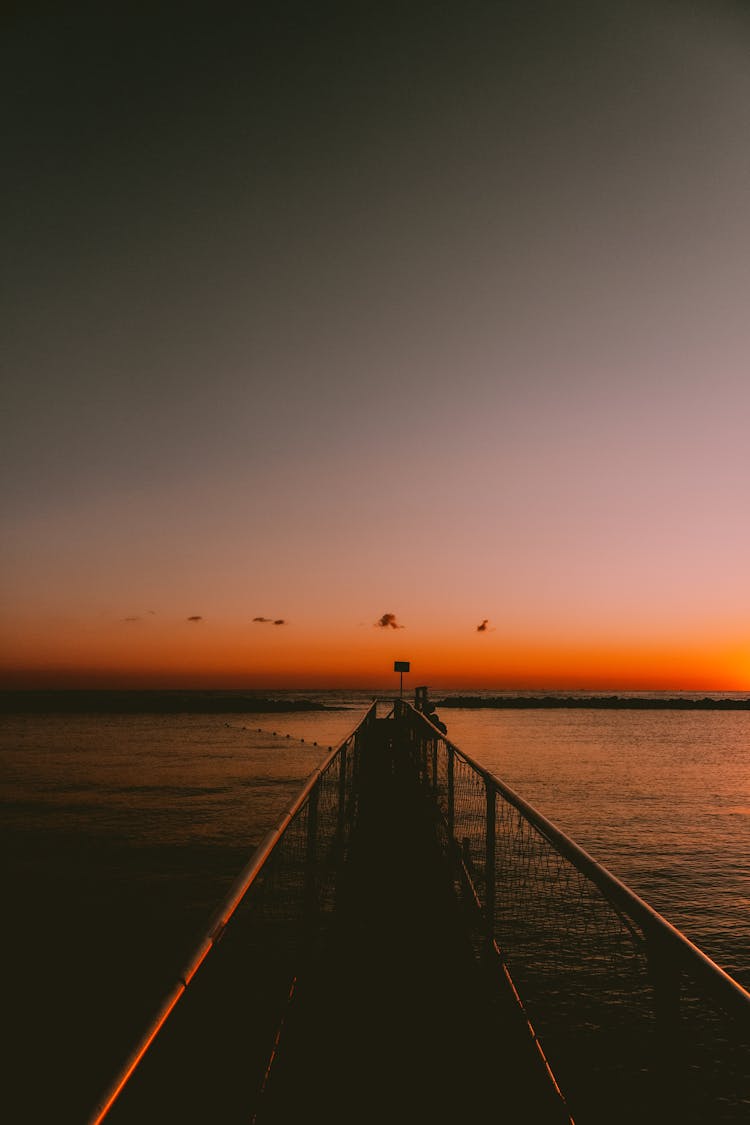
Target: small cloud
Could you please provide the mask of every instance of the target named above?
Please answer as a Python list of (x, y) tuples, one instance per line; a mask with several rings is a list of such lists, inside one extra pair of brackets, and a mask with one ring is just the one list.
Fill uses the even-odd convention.
[(286, 623), (285, 619), (275, 619), (273, 622), (274, 625), (279, 626), (281, 625), (285, 625)]
[(131, 623), (140, 621), (142, 619), (138, 616), (129, 616), (123, 619), (124, 623)]
[(253, 623), (272, 623), (273, 619), (267, 617), (261, 616), (257, 616), (253, 618)]
[(397, 622), (395, 613), (384, 613), (375, 624), (375, 627), (384, 628), (400, 629), (405, 627)]
[(187, 618), (187, 622), (200, 622), (205, 619), (200, 615), (192, 615)]
[(490, 627), (488, 619), (484, 619), (480, 624), (476, 626), (476, 631), (481, 633), (489, 631), (496, 631)]

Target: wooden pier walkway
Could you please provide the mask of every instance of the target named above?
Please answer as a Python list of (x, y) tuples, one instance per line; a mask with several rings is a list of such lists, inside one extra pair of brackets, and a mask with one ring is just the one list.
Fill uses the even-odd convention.
[(569, 1119), (548, 1078), (519, 1009), (510, 995), (488, 988), (472, 952), (466, 920), (437, 844), (432, 811), (402, 754), (394, 753), (392, 738), (398, 724), (378, 719), (363, 755), (359, 815), (329, 944), (311, 973), (300, 982), (290, 1007), (257, 1118), (258, 1125), (280, 1125), (301, 1120), (326, 1122), (451, 1123), (486, 1120), (559, 1125)]
[(437, 842), (434, 807), (418, 780), (404, 742), (404, 725), (390, 718), (371, 722), (358, 752), (358, 810), (345, 863), (337, 878), (336, 905), (322, 941), (311, 942), (317, 952), (300, 964), (291, 999), (286, 1006), (271, 1067), (262, 1081), (273, 1040), (262, 1012), (264, 989), (275, 973), (272, 948), (260, 956), (242, 925), (228, 927), (216, 957), (209, 958), (107, 1118), (107, 1125), (155, 1125), (169, 1119), (182, 1125), (294, 1125), (302, 1121), (336, 1125), (456, 1123), (483, 1119), (544, 1125), (568, 1125), (569, 1119), (545, 1071), (518, 1006), (510, 995), (490, 987), (473, 954), (467, 920)]

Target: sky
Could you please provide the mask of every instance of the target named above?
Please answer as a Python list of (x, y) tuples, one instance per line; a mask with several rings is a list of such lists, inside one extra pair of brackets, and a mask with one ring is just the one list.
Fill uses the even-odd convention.
[(750, 18), (742, 5), (722, 2), (465, 3), (10, 5), (1, 19), (2, 210), (2, 508), (0, 686), (308, 687), (393, 685), (393, 661), (411, 660), (411, 682), (443, 687), (750, 690), (750, 521), (748, 515), (750, 380)]

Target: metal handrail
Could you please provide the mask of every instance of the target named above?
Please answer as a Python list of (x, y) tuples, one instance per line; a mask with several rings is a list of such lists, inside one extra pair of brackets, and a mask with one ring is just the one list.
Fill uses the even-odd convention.
[(641, 927), (649, 940), (661, 944), (661, 951), (674, 954), (682, 968), (689, 972), (709, 990), (714, 1000), (727, 1012), (750, 1026), (750, 993), (671, 923), (504, 782), (449, 740), (426, 716), (407, 701), (401, 701), (401, 706), (409, 711), (412, 717), (429, 728), (429, 737), (440, 739), (452, 753), (460, 758), (524, 816), (548, 841), (584, 875), (594, 883), (609, 902)]
[(494, 863), (495, 797), (499, 795), (561, 856), (594, 885), (622, 919), (629, 919), (639, 928), (638, 941), (646, 944), (646, 956), (653, 969), (666, 965), (666, 990), (678, 990), (680, 969), (702, 985), (703, 993), (738, 1020), (744, 1032), (750, 1029), (750, 994), (668, 921), (499, 778), (455, 745), (422, 713), (405, 700), (375, 700), (350, 732), (310, 775), (298, 795), (259, 844), (225, 896), (178, 979), (88, 1121), (88, 1125), (100, 1125), (117, 1100), (195, 976), (272, 856), (275, 864), (284, 858), (276, 852), (283, 839), (287, 846), (295, 831), (287, 832), (307, 806), (307, 837), (324, 777), (340, 754), (343, 775), (349, 746), (358, 747), (357, 735), (376, 717), (378, 701), (393, 704), (392, 717), (409, 721), (416, 739), (432, 745), (436, 800), (437, 750), (438, 742), (447, 749), (448, 767), (448, 830), (449, 839), (453, 847), (452, 803), (453, 799), (453, 762), (459, 760), (483, 782), (487, 796), (487, 826), (484, 904), (488, 927), (487, 936), (503, 959), (494, 935)]
[(309, 799), (322, 776), (342, 750), (375, 715), (377, 704), (375, 700), (364, 715), (312, 773), (291, 805), (280, 817), (275, 827), (267, 833), (237, 877), (212, 917), (205, 934), (201, 938), (172, 989), (168, 993), (145, 1031), (88, 1119), (88, 1125), (100, 1125), (110, 1111), (208, 955), (220, 939), (228, 923), (283, 837), (289, 826)]

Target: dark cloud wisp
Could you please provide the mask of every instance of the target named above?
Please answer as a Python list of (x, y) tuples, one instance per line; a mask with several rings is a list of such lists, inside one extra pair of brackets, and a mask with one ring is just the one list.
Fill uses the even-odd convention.
[(396, 615), (392, 613), (384, 613), (375, 624), (375, 627), (384, 628), (400, 629), (406, 627), (397, 622)]

